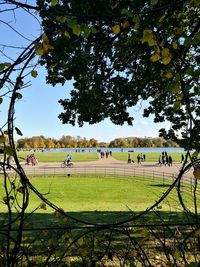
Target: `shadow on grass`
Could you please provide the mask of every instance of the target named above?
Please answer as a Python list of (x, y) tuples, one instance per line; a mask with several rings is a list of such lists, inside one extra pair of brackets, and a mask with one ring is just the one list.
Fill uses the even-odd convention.
[[(142, 211), (137, 212), (129, 211), (92, 211), (70, 212), (66, 212), (66, 216), (55, 214), (57, 213), (41, 213), (27, 214), (24, 224), (28, 228), (39, 228), (52, 227), (62, 225), (62, 227), (67, 226), (74, 227), (78, 226), (82, 227), (94, 224), (117, 224), (128, 220), (128, 222), (124, 224), (131, 225), (145, 225), (168, 224), (182, 224), (182, 223), (186, 224), (195, 223), (195, 218), (183, 212), (173, 212), (161, 211), (160, 209), (156, 209), (156, 210), (148, 212), (140, 217)], [(0, 213), (0, 227), (6, 221), (7, 223), (8, 214), (4, 213)], [(15, 218), (17, 214), (13, 214), (13, 218)], [(163, 208), (160, 205), (159, 208)], [(78, 222), (79, 220), (84, 222)]]
[(155, 187), (166, 188), (167, 188), (171, 185), (169, 184), (149, 184), (149, 186)]

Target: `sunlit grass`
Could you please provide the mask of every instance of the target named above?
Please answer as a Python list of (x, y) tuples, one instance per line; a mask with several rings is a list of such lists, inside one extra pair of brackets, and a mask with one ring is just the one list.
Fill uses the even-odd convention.
[[(61, 162), (65, 160), (68, 153), (67, 152), (37, 152), (33, 153), (38, 159), (39, 162)], [(71, 155), (72, 159), (72, 161), (77, 162), (82, 162), (93, 161), (98, 160), (98, 156), (97, 153), (90, 152), (86, 152), (78, 153), (80, 152), (75, 152), (73, 153), (69, 153)], [(27, 155), (33, 154), (30, 152), (18, 152), (18, 156), (21, 158), (25, 159)]]
[[(133, 159), (136, 163), (137, 161), (137, 155), (142, 153), (136, 152), (113, 152), (112, 155), (115, 159), (123, 161), (127, 161), (128, 159), (129, 154), (130, 154), (132, 161)], [(146, 156), (146, 162), (158, 162), (158, 159), (161, 154), (162, 153), (156, 152), (147, 152), (143, 154), (147, 155)], [(168, 153), (168, 155), (171, 155), (174, 162), (180, 162), (181, 160), (181, 154), (183, 153), (173, 152), (172, 153)]]

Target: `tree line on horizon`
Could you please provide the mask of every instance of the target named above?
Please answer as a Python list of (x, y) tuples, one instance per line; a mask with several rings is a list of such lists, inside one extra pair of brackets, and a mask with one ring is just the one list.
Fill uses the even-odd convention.
[(108, 147), (128, 148), (135, 147), (178, 147), (179, 145), (173, 141), (169, 140), (165, 140), (164, 138), (160, 137), (155, 138), (151, 137), (136, 137), (116, 138), (109, 142), (99, 142), (94, 138), (86, 139), (84, 136), (83, 138), (79, 136), (75, 137), (69, 136), (71, 135), (63, 136), (58, 139), (48, 137), (40, 136), (36, 136), (17, 139), (16, 146), (19, 149), (43, 149), (48, 148), (46, 149), (57, 148), (85, 148)]

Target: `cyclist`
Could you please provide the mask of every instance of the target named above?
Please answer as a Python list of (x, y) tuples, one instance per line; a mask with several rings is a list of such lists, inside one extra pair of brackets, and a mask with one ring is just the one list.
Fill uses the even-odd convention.
[(67, 166), (69, 164), (72, 159), (72, 157), (68, 154), (66, 158)]

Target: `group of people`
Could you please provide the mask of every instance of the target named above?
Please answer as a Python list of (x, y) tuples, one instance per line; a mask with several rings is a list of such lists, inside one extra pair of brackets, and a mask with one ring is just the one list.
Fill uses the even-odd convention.
[(169, 165), (167, 166), (172, 166), (173, 160), (170, 154), (169, 156), (167, 152), (162, 152), (161, 156), (160, 154), (158, 160), (158, 165), (160, 166), (165, 165), (165, 166)]
[(30, 154), (32, 155), (27, 155), (26, 159), (26, 163), (27, 165), (31, 165), (34, 166), (38, 164), (38, 159), (33, 155), (35, 154)]
[[(146, 155), (147, 154), (141, 153), (137, 155), (137, 163), (140, 164), (142, 164), (140, 163), (146, 161)], [(128, 163), (134, 163), (134, 162), (131, 158), (130, 152), (128, 155)]]
[(108, 158), (110, 154), (111, 157), (112, 155), (112, 151), (108, 151), (108, 149), (105, 153), (104, 151), (99, 151), (101, 158), (106, 158), (104, 157)]

